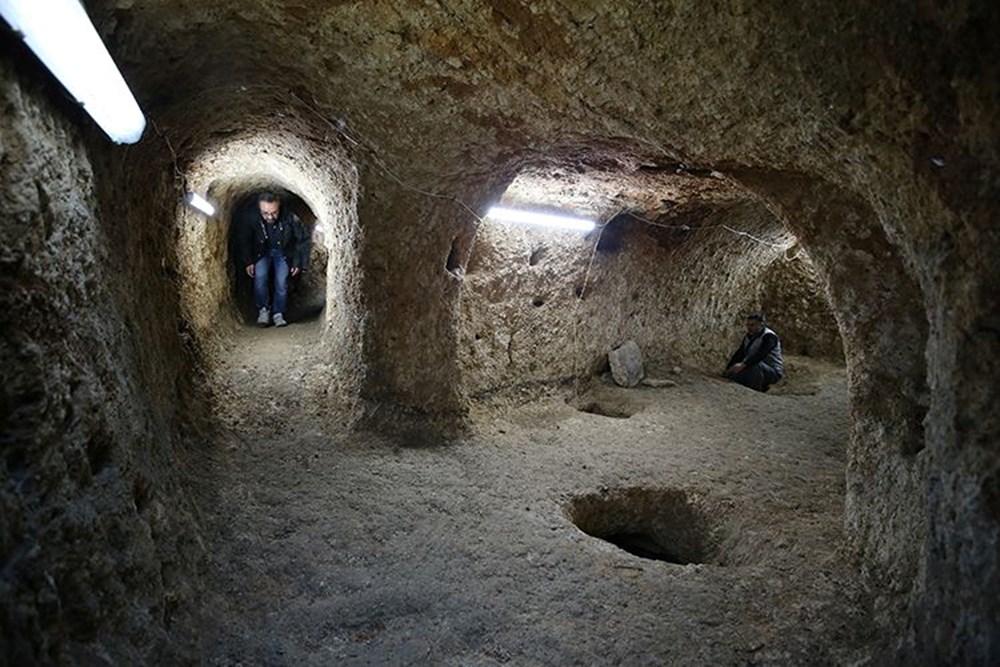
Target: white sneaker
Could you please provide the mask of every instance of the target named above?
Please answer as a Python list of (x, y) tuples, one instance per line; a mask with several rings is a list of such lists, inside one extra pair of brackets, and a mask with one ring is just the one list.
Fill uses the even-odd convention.
[(269, 309), (266, 307), (262, 307), (259, 311), (257, 319), (257, 324), (261, 326), (265, 326), (269, 323), (270, 315)]
[(287, 325), (287, 323), (283, 317), (282, 313), (275, 313), (273, 320), (275, 327), (282, 327)]

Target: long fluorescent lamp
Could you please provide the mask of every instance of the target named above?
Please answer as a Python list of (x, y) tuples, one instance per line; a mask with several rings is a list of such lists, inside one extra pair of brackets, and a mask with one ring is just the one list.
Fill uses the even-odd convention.
[(0, 14), (14, 30), (20, 33), (28, 46), (111, 139), (117, 143), (135, 143), (142, 137), (146, 122), (142, 112), (118, 69), (104, 45), (79, 0), (0, 0)]
[(593, 220), (572, 216), (537, 212), (495, 206), (489, 209), (486, 217), (496, 220), (562, 229), (590, 232), (597, 225)]
[(189, 205), (209, 216), (215, 215), (215, 207), (209, 202), (196, 193), (191, 192), (187, 194), (186, 198)]

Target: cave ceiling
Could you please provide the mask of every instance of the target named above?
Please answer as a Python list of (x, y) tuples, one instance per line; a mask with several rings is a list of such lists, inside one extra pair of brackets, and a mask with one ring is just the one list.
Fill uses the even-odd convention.
[(499, 162), (515, 165), (633, 153), (642, 162), (672, 161), (701, 166), (732, 164), (821, 173), (834, 171), (858, 149), (860, 136), (914, 121), (912, 109), (882, 109), (878, 127), (866, 125), (865, 105), (884, 88), (907, 85), (891, 69), (901, 50), (884, 28), (884, 10), (855, 3), (819, 3), (793, 15), (739, 2), (721, 10), (703, 3), (533, 2), (494, 0), (487, 2), (331, 2), (222, 0), (214, 3), (117, 0), (87, 0), (87, 8), (147, 112), (180, 138), (246, 131), (284, 116), (306, 120), (298, 130), (320, 136), (340, 128), (371, 144), (416, 176), (448, 171), (489, 172)]

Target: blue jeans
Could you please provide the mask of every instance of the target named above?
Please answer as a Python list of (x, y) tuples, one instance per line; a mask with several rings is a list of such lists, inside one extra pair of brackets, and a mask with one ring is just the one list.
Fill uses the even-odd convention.
[(274, 301), (271, 310), (273, 314), (283, 314), (287, 296), (287, 282), (289, 274), (289, 265), (281, 249), (271, 250), (256, 262), (254, 271), (254, 293), (257, 310), (269, 306), (269, 276), (273, 264), (274, 272)]

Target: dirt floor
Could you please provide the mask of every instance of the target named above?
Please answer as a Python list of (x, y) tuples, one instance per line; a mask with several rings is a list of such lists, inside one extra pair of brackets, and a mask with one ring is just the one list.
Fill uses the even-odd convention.
[[(669, 664), (733, 665), (862, 663), (875, 633), (857, 574), (844, 559), (843, 514), (845, 453), (849, 423), (844, 370), (806, 359), (790, 359), (791, 378), (766, 395), (687, 370), (675, 376), (679, 387), (626, 389), (599, 385), (569, 402), (566, 393), (520, 405), (477, 406), (472, 434), (458, 443), (406, 448), (405, 441), (348, 429), (324, 409), (320, 392), (319, 323), (299, 323), (282, 330), (245, 328), (212, 372), (227, 433), (205, 461), (200, 502), (212, 535), (204, 625), (204, 665), (430, 664), (436, 665)], [(591, 532), (612, 532), (687, 564), (642, 558), (582, 531), (570, 518), (583, 522)]]

